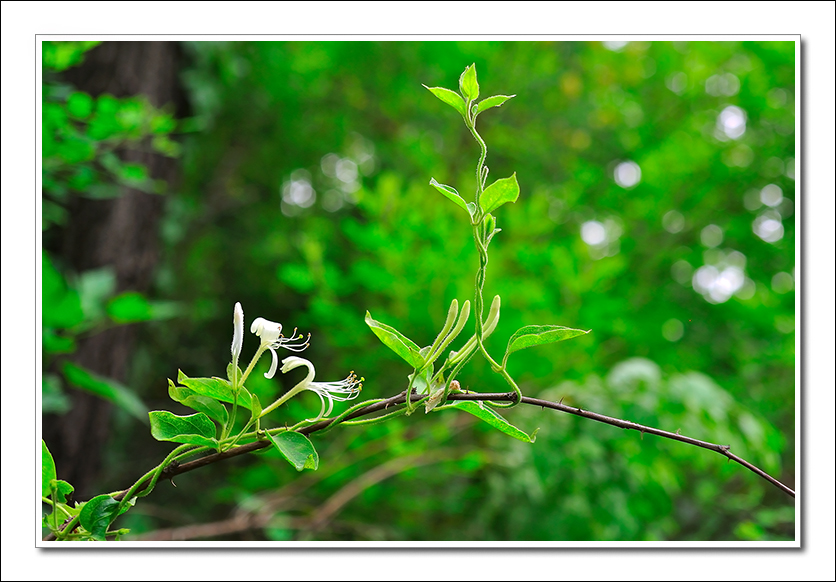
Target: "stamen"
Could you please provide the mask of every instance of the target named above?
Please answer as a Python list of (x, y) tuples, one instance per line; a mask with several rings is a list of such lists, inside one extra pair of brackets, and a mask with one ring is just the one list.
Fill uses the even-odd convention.
[(290, 351), (299, 352), (304, 351), (310, 344), (311, 334), (309, 333), (307, 337), (300, 343), (294, 344), (289, 342), (301, 340), (304, 336), (300, 333), (297, 337), (295, 329), (294, 332), (291, 336), (287, 338), (280, 336), (276, 343), (276, 347), (281, 347)]

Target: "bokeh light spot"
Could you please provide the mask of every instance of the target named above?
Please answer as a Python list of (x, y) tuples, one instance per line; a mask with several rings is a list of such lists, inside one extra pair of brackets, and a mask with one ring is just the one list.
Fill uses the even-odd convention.
[(706, 80), (705, 85), (705, 92), (713, 96), (732, 96), (738, 93), (740, 86), (740, 82), (737, 76), (731, 73), (713, 75)]
[(601, 245), (606, 242), (606, 230), (603, 224), (597, 221), (586, 221), (581, 228), (581, 236), (585, 243), (591, 246), (596, 246)]
[(700, 235), (701, 243), (708, 248), (713, 248), (719, 246), (723, 240), (723, 231), (719, 226), (712, 224), (703, 228)]
[(787, 334), (791, 333), (795, 331), (795, 322), (793, 316), (786, 316), (780, 315), (775, 317), (774, 323), (777, 330), (782, 333)]
[(743, 285), (735, 292), (735, 296), (740, 299), (745, 301), (753, 298), (756, 291), (756, 287), (755, 282), (748, 278), (745, 278)]
[(731, 139), (736, 139), (742, 136), (746, 130), (746, 113), (739, 107), (729, 105), (718, 115), (717, 124), (717, 128), (726, 136)]
[(669, 75), (666, 79), (666, 85), (668, 89), (677, 94), (680, 95), (687, 89), (688, 81), (687, 75), (682, 72), (676, 72)]
[(787, 93), (784, 89), (778, 88), (773, 88), (766, 95), (767, 99), (767, 103), (769, 107), (776, 109), (784, 106), (787, 102)]
[(745, 208), (750, 211), (755, 211), (759, 209), (762, 205), (760, 194), (760, 190), (753, 188), (748, 190), (744, 195), (743, 203)]
[(353, 161), (349, 159), (340, 159), (336, 164), (335, 171), (336, 177), (341, 181), (347, 183), (354, 182), (358, 176), (358, 171), (357, 164)]
[(727, 166), (734, 167), (748, 167), (754, 160), (754, 152), (747, 144), (739, 144), (734, 147), (723, 152), (722, 160)]
[(772, 278), (771, 285), (774, 292), (780, 294), (784, 294), (793, 290), (794, 286), (794, 279), (788, 272), (778, 272)]
[(611, 51), (619, 52), (628, 45), (628, 41), (618, 41), (612, 40), (614, 41), (603, 41), (604, 47)]
[(742, 287), (745, 281), (745, 277), (741, 269), (731, 266), (725, 268), (721, 271), (713, 265), (704, 265), (695, 272), (693, 279), (693, 283), (694, 289), (701, 293), (709, 302), (716, 303), (722, 303), (727, 301), (736, 291)]
[(662, 327), (662, 334), (665, 339), (671, 342), (679, 341), (684, 336), (684, 325), (680, 320), (672, 318), (665, 322)]
[(685, 220), (683, 215), (679, 212), (675, 210), (671, 210), (664, 215), (662, 220), (664, 229), (671, 233), (678, 233), (682, 231), (685, 225)]
[(316, 193), (311, 184), (311, 178), (310, 173), (303, 169), (297, 169), (292, 172), (289, 180), (284, 183), (282, 189), (282, 210), (285, 215), (291, 216), (295, 215), (294, 207), (299, 208), (307, 208), (313, 205), (316, 200)]
[(782, 239), (784, 234), (784, 228), (781, 222), (781, 217), (779, 213), (773, 210), (768, 210), (757, 217), (753, 222), (752, 228), (754, 233), (763, 240), (767, 242), (773, 243)]
[(795, 160), (792, 156), (785, 161), (785, 175), (789, 178), (793, 180), (795, 179)]
[(772, 207), (778, 206), (781, 202), (783, 198), (783, 193), (780, 187), (774, 184), (769, 184), (760, 190), (760, 199), (763, 204)]
[(627, 161), (617, 165), (614, 171), (614, 179), (618, 185), (624, 188), (631, 188), (640, 182), (641, 178), (641, 169), (635, 162)]

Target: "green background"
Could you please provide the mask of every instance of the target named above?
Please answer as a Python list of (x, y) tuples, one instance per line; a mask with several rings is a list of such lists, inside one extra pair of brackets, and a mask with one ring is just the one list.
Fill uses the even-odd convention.
[[(460, 71), (475, 61), (482, 95), (516, 94), (515, 99), (478, 117), (493, 180), (517, 173), (521, 199), (495, 212), (501, 233), (493, 240), (485, 294), (502, 296), (502, 319), (486, 346), (499, 358), (510, 334), (525, 324), (555, 324), (593, 330), (588, 336), (514, 353), (508, 368), (525, 393), (723, 444), (794, 488), (795, 444), (795, 216), (795, 44), (788, 42), (559, 42), (185, 42), (181, 78), (192, 112), (178, 123), (133, 101), (122, 105), (173, 141), (156, 140), (158, 151), (178, 156), (182, 181), (169, 186), (159, 235), (164, 250), (149, 303), (130, 295), (107, 314), (115, 322), (143, 320), (127, 386), (149, 408), (186, 412), (167, 398), (167, 381), (181, 369), (190, 376), (223, 376), (229, 356), (232, 306), (240, 300), (248, 322), (261, 316), (313, 334), (305, 356), (317, 365), (317, 380), (340, 380), (352, 370), (365, 377), (364, 398), (387, 397), (403, 390), (409, 369), (379, 342), (362, 321), (366, 310), (422, 345), (432, 343), (452, 299), (472, 299), (476, 257), (466, 216), (428, 184), (431, 176), (471, 199), (478, 149), (456, 113), (420, 85), (456, 88)], [(795, 514), (792, 500), (743, 468), (708, 451), (532, 407), (517, 407), (505, 416), (526, 432), (539, 428), (535, 445), (514, 441), (461, 412), (450, 411), (314, 436), (321, 468), (300, 475), (277, 454), (258, 455), (179, 476), (176, 489), (163, 486), (119, 521), (139, 537), (163, 528), (220, 523), (236, 516), (259, 516), (254, 527), (205, 539), (290, 540), (794, 540)], [(80, 167), (90, 158), (89, 145), (108, 136), (85, 124), (87, 101), (76, 93), (45, 90), (44, 129), (63, 150), (53, 154), (44, 138), (44, 190), (64, 188), (65, 196), (91, 196)], [(131, 415), (134, 401), (119, 407), (100, 491), (123, 488), (166, 454)], [(44, 277), (45, 355), (72, 348), (45, 344), (51, 337), (66, 338), (81, 317), (64, 298), (61, 279), (85, 301), (84, 273), (68, 273), (59, 264), (51, 297)], [(472, 391), (505, 391), (507, 385), (476, 357), (458, 379)], [(273, 414), (278, 425), (318, 412), (319, 400), (307, 393)], [(267, 380), (257, 373), (247, 384), (265, 403), (297, 382), (296, 376)], [(148, 179), (141, 169), (125, 163), (112, 171), (123, 184), (136, 185)], [(638, 165), (642, 178), (626, 188), (615, 180), (626, 161)], [(769, 219), (782, 226), (783, 236), (770, 242), (757, 235)], [(45, 238), (61, 222), (44, 203)], [(255, 351), (256, 337), (246, 334), (244, 359)], [(712, 287), (695, 285), (726, 272)], [(49, 391), (60, 403), (67, 386)], [(115, 179), (99, 175), (98, 190)], [(745, 131), (732, 123), (745, 114)]]

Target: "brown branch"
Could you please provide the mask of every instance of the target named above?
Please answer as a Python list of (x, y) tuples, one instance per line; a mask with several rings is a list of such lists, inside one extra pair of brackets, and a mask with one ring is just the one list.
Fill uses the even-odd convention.
[[(651, 434), (714, 451), (740, 464), (763, 478), (789, 495), (795, 497), (794, 491), (762, 470), (741, 458), (729, 452), (730, 446), (711, 443), (671, 432), (608, 416), (559, 403), (523, 396), (522, 403), (556, 410), (625, 429), (636, 430), (643, 434)], [(235, 457), (271, 446), (268, 441), (255, 441), (221, 453), (212, 454), (202, 458), (175, 466), (168, 467), (163, 473), (162, 478), (170, 478), (226, 459)], [(481, 401), (512, 402), (516, 399), (514, 391), (505, 393), (471, 393), (449, 394), (448, 401)], [(362, 408), (347, 416), (345, 421), (373, 414), (405, 403), (405, 392), (388, 399)], [(331, 424), (331, 419), (325, 419), (297, 431), (306, 435), (322, 430)], [(115, 496), (115, 500), (120, 500), (128, 490), (124, 490)], [(421, 400), (423, 396), (411, 395), (413, 403)]]
[[(566, 405), (561, 402), (554, 402), (523, 396), (520, 403), (553, 409), (624, 429), (636, 430), (643, 434), (651, 434), (714, 451), (738, 463), (766, 480), (787, 494), (794, 498), (796, 494), (793, 490), (754, 465), (730, 452), (730, 446), (716, 444), (655, 428)], [(269, 441), (254, 441), (220, 453), (213, 454), (188, 462), (177, 465), (172, 464), (163, 471), (161, 478), (170, 479), (178, 475), (221, 461), (271, 446)], [(386, 400), (358, 409), (343, 420), (350, 420), (374, 414), (405, 403), (407, 395), (403, 392)], [(478, 401), (513, 402), (517, 399), (514, 391), (503, 393), (458, 393), (449, 395), (448, 401)], [(325, 419), (301, 429), (297, 432), (306, 435), (322, 430), (332, 423), (332, 419)], [(114, 495), (114, 499), (121, 500), (128, 491), (127, 489)], [(411, 402), (417, 402), (425, 397), (413, 394), (411, 398)], [(49, 533), (43, 541), (55, 540), (55, 536)]]

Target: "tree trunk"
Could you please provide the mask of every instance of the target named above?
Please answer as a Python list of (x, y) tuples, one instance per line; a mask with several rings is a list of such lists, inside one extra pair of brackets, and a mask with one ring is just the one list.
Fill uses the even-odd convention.
[[(158, 228), (165, 198), (125, 187), (120, 197), (104, 200), (75, 197), (70, 201), (69, 216), (56, 250), (66, 266), (77, 273), (110, 265), (117, 275), (117, 292), (129, 290), (145, 292), (149, 289), (158, 259)], [(77, 88), (94, 96), (106, 93), (119, 97), (145, 95), (157, 108), (170, 103), (182, 110), (182, 94), (178, 80), (179, 45), (173, 42), (131, 42), (106, 42), (87, 53), (83, 65), (64, 72), (64, 79)], [(60, 477), (75, 485), (75, 499), (84, 500), (97, 491), (91, 491), (101, 466), (102, 452), (109, 435), (112, 406), (109, 402), (85, 392), (71, 389), (72, 409), (65, 415), (45, 415), (43, 425), (43, 435), (56, 461)], [(72, 360), (96, 373), (122, 381), (126, 379), (134, 340), (134, 326), (120, 326), (79, 341)], [(177, 171), (177, 160), (147, 152), (126, 151), (121, 154), (122, 160), (146, 165), (151, 178), (173, 185)]]

